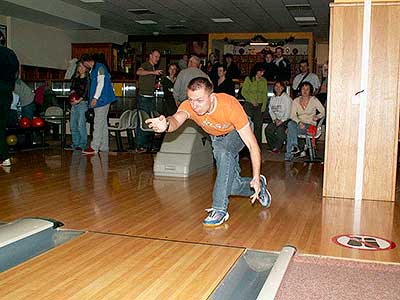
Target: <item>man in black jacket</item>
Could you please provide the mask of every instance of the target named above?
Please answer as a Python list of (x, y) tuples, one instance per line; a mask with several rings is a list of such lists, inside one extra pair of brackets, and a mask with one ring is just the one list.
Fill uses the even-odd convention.
[(6, 128), (10, 112), (10, 108), (13, 98), (12, 92), (14, 88), (15, 82), (18, 76), (19, 64), (17, 57), (13, 51), (5, 46), (5, 39), (4, 35), (0, 31), (0, 166), (11, 166), (11, 161), (6, 142)]

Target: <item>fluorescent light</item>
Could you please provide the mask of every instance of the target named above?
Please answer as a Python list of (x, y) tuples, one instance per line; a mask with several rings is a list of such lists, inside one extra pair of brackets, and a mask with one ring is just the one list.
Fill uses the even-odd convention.
[(267, 42), (250, 42), (250, 45), (253, 46), (267, 46), (270, 44)]
[(153, 25), (158, 23), (152, 20), (136, 20), (137, 23), (144, 25)]
[(235, 22), (230, 18), (211, 18), (212, 20), (213, 21), (217, 23), (230, 23)]
[(105, 1), (103, 0), (81, 0), (81, 2), (88, 3), (102, 3)]
[(316, 18), (312, 16), (302, 17), (298, 16), (298, 17), (295, 16), (294, 18), (296, 22), (316, 22)]

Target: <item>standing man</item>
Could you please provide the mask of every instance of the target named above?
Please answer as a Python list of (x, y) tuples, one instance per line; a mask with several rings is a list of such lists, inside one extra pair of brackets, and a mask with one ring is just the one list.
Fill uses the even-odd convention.
[(287, 58), (283, 57), (283, 48), (281, 47), (277, 47), (275, 51), (275, 56), (274, 63), (276, 66), (276, 80), (281, 80), (288, 84), (290, 80), (291, 76), (291, 68), (289, 60)]
[(297, 75), (296, 76), (293, 81), (292, 87), (293, 89), (294, 97), (300, 96), (301, 95), (301, 91), (299, 89), (300, 85), (304, 82), (309, 82), (313, 85), (314, 91), (312, 95), (314, 95), (318, 94), (321, 85), (318, 77), (315, 73), (309, 72), (309, 65), (308, 60), (301, 60), (300, 63), (300, 69), (301, 73)]
[[(237, 99), (227, 94), (214, 94), (212, 85), (208, 78), (198, 77), (190, 81), (187, 88), (188, 100), (182, 103), (174, 115), (166, 118), (162, 116), (147, 120), (146, 123), (157, 132), (171, 132), (176, 130), (188, 119), (192, 119), (208, 133), (211, 137), (214, 157), (216, 161), (217, 175), (213, 193), (213, 205), (211, 209), (207, 209), (208, 215), (202, 223), (207, 226), (218, 226), (229, 219), (228, 209), (230, 195), (250, 196), (252, 204), (258, 199), (263, 206), (269, 208), (271, 201), (271, 196), (267, 188), (266, 178), (260, 174), (261, 162), (260, 148), (254, 135), (248, 118), (241, 105)], [(251, 160), (253, 177), (240, 177), (239, 153), (245, 145), (249, 148)]]
[[(160, 53), (158, 49), (153, 49), (150, 53), (149, 60), (143, 63), (137, 71), (136, 73), (139, 77), (139, 95), (137, 105), (137, 109), (145, 111), (149, 116), (155, 109), (155, 103), (156, 99), (154, 94), (155, 90), (156, 76), (160, 76), (163, 73), (161, 69), (156, 70), (155, 67), (158, 63), (160, 58)], [(136, 140), (136, 153), (142, 153), (151, 150), (151, 137), (152, 133), (144, 132), (141, 130), (138, 117), (138, 125), (136, 131), (137, 135)]]
[(202, 77), (209, 78), (204, 72), (199, 69), (200, 65), (200, 61), (199, 57), (192, 55), (189, 60), (187, 69), (183, 70), (178, 74), (177, 79), (174, 86), (173, 95), (176, 102), (177, 106), (188, 98), (187, 91), (187, 87), (189, 82), (194, 78), (198, 77)]
[(0, 166), (11, 166), (11, 161), (10, 156), (6, 142), (6, 128), (8, 121), (8, 117), (10, 113), (11, 104), (13, 100), (13, 91), (16, 79), (18, 78), (19, 62), (15, 53), (10, 49), (4, 46), (6, 41), (4, 36), (0, 31)]
[(108, 118), (108, 115), (110, 104), (116, 100), (111, 80), (111, 77), (106, 66), (101, 63), (95, 61), (91, 55), (83, 54), (80, 60), (83, 66), (89, 70), (89, 76), (90, 80), (89, 85), (89, 104), (94, 110), (95, 115), (94, 120), (94, 125), (93, 138), (90, 147), (82, 152), (84, 154), (95, 154), (99, 152), (109, 152), (109, 147)]

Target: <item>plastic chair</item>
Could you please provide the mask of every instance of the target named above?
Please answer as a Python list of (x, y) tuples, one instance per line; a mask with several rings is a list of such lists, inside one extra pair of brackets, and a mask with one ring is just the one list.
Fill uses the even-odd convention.
[[(148, 118), (154, 118), (160, 116), (160, 114), (156, 111), (152, 111), (150, 117), (148, 113), (142, 110), (139, 110), (138, 112), (139, 124), (141, 130), (145, 132), (150, 132), (155, 133), (153, 129), (148, 126), (145, 122)], [(155, 134), (152, 134), (151, 139), (151, 143), (150, 145), (153, 150), (151, 151), (157, 151), (159, 150), (153, 149), (154, 138)], [(159, 136), (160, 136), (160, 134), (156, 134)]]
[(115, 133), (117, 147), (117, 151), (120, 152), (124, 151), (123, 146), (121, 132), (126, 131), (127, 131), (130, 125), (131, 119), (131, 114), (134, 112), (130, 110), (125, 110), (121, 115), (117, 124), (119, 125), (115, 126), (109, 126), (108, 129), (110, 133), (110, 134)]
[[(306, 144), (305, 146), (305, 150), (308, 150), (310, 159), (309, 162), (319, 162), (322, 160), (316, 158), (316, 153), (315, 149), (316, 147), (317, 146), (313, 145), (312, 140), (313, 136), (311, 134), (307, 133), (308, 134), (300, 134), (299, 133), (298, 138), (305, 139)], [(317, 127), (317, 131), (315, 135), (315, 140), (319, 139), (322, 133), (322, 125), (326, 117), (322, 117), (324, 118), (319, 119), (316, 126)]]
[[(64, 147), (65, 139), (65, 117), (64, 112), (62, 108), (57, 106), (49, 106), (45, 111), (44, 115), (42, 116), (45, 122), (56, 125), (61, 126), (61, 147)], [(58, 131), (58, 126), (57, 129)]]
[(136, 127), (137, 129), (138, 118), (138, 114), (136, 109), (132, 111), (130, 118), (130, 123), (127, 129), (127, 133), (128, 143), (129, 147), (127, 148), (130, 150), (134, 150), (135, 148), (134, 138), (135, 132)]

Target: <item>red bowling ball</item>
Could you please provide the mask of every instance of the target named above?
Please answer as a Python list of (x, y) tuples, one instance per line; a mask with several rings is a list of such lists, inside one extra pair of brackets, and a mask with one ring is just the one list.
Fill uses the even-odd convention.
[(34, 118), (32, 122), (32, 127), (39, 128), (44, 126), (45, 124), (44, 125), (44, 120), (40, 118)]
[(19, 124), (20, 127), (26, 129), (30, 127), (31, 126), (31, 122), (29, 118), (25, 117), (24, 117), (20, 119)]
[(73, 94), (72, 92), (69, 96), (69, 102), (72, 103), (73, 103), (81, 98), (80, 96), (73, 92)]

